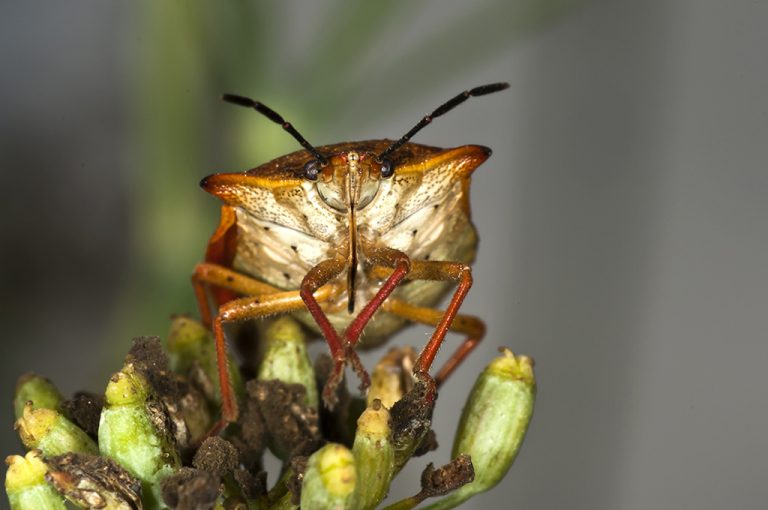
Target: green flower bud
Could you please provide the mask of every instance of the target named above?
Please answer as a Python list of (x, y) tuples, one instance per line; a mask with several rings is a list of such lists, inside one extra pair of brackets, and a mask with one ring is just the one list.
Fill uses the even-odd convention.
[(415, 350), (411, 346), (400, 348), (392, 348), (376, 365), (371, 375), (371, 385), (368, 390), (367, 399), (368, 406), (377, 398), (388, 410), (407, 393), (413, 387), (414, 383), (412, 374), (416, 356)]
[(502, 349), (502, 356), (493, 360), (479, 376), (469, 396), (464, 408), (455, 440), (452, 455), (466, 454), (470, 456), (475, 472), (475, 480), (465, 485), (434, 505), (426, 508), (433, 509), (452, 508), (476, 494), (490, 489), (500, 482), (510, 468), (520, 448), (533, 412), (535, 393), (535, 381), (532, 359), (526, 356), (516, 356), (507, 349)]
[[(171, 370), (189, 378), (205, 394), (206, 398), (215, 404), (217, 410), (221, 403), (218, 370), (214, 339), (210, 333), (201, 323), (185, 316), (175, 316), (172, 321), (167, 343), (167, 348)], [(236, 363), (229, 360), (228, 366), (230, 379), (234, 391), (237, 396), (242, 398), (244, 394), (244, 388), (242, 379)]]
[(342, 510), (348, 508), (353, 501), (357, 478), (355, 464), (355, 459), (351, 451), (340, 444), (330, 443), (314, 453), (309, 457), (302, 485), (300, 506), (301, 510)]
[(318, 394), (313, 367), (306, 349), (305, 336), (299, 324), (289, 316), (283, 316), (277, 319), (267, 322), (261, 330), (263, 334), (262, 344), (265, 348), (264, 355), (258, 370), (257, 379), (262, 380), (272, 380), (276, 379), (289, 384), (294, 383), (303, 385), (307, 389), (305, 405), (318, 409)]
[(25, 457), (14, 455), (6, 458), (6, 463), (8, 467), (5, 480), (5, 487), (11, 510), (65, 510), (66, 506), (62, 497), (46, 482), (45, 477), (48, 468), (41, 459), (41, 452), (33, 450), (27, 453)]
[(21, 417), (26, 403), (30, 401), (33, 403), (33, 409), (42, 408), (57, 410), (64, 398), (51, 381), (36, 374), (30, 372), (21, 376), (17, 382), (15, 393), (14, 404), (15, 416), (17, 419)]
[(171, 325), (167, 341), (167, 350), (171, 369), (183, 375), (188, 373), (194, 363), (199, 361), (207, 345), (212, 342), (210, 332), (200, 323), (186, 316), (179, 315), (172, 318)]
[(169, 432), (166, 427), (167, 420), (163, 409), (157, 402), (147, 380), (129, 363), (111, 378), (105, 393), (105, 407), (102, 413), (98, 432), (99, 444), (102, 454), (115, 460), (143, 482), (145, 508), (157, 508), (159, 504), (159, 481), (174, 472), (180, 465), (179, 454)]
[(357, 507), (365, 510), (375, 508), (385, 497), (389, 488), (394, 472), (394, 448), (391, 441), (390, 418), (390, 413), (378, 400), (374, 400), (372, 404), (362, 413), (357, 422), (357, 430), (352, 450), (357, 468), (358, 479), (355, 499)]
[(57, 411), (51, 409), (41, 408), (35, 409), (32, 403), (28, 402), (23, 409), (21, 418), (17, 420), (15, 426), (24, 445), (29, 449), (39, 449), (45, 456), (52, 456), (64, 454), (69, 452), (86, 453), (98, 453), (98, 448), (92, 439), (82, 430)]

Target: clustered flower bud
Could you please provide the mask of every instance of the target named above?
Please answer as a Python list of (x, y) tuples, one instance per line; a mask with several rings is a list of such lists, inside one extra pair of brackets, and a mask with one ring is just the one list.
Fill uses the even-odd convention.
[(61, 394), (51, 381), (36, 374), (32, 373), (28, 373), (21, 376), (18, 381), (15, 393), (14, 404), (14, 408), (16, 419), (21, 418), (24, 408), (31, 401), (32, 409), (43, 408), (48, 409), (57, 410), (64, 399)]
[(66, 506), (63, 497), (50, 485), (46, 481), (47, 466), (42, 459), (42, 453), (38, 450), (31, 450), (24, 457), (16, 455), (5, 458), (8, 469), (6, 474), (5, 487), (11, 510), (65, 510)]
[[(372, 510), (386, 504), (389, 510), (411, 510), (428, 498), (436, 500), (429, 509), (449, 509), (501, 482), (519, 451), (532, 414), (535, 391), (532, 359), (504, 350), (479, 376), (466, 401), (449, 463), (436, 469), (431, 462), (422, 473), (420, 492), (396, 502), (387, 499), (392, 481), (412, 457), (425, 454), (438, 447), (431, 425), (438, 394), (434, 380), (426, 373), (413, 373), (416, 354), (414, 348), (391, 348), (375, 366), (366, 398), (350, 395), (343, 383), (337, 390), (338, 403), (332, 410), (323, 406), (319, 394), (332, 362), (322, 355), (312, 366), (302, 328), (290, 317), (271, 318), (260, 325), (258, 348), (246, 371), (253, 378), (244, 385), (239, 369), (230, 361), (229, 367), (241, 411), (239, 422), (231, 424), (218, 436), (209, 437), (219, 417), (220, 396), (213, 338), (202, 325), (186, 317), (174, 317), (165, 351), (155, 337), (138, 337), (122, 368), (110, 378), (103, 396), (81, 392), (67, 401), (50, 381), (30, 373), (19, 379), (14, 400), (17, 430), (29, 454), (7, 457), (6, 491), (12, 510), (63, 510), (69, 505), (107, 510), (210, 509), (276, 510), (285, 509)], [(269, 448), (283, 463), (281, 477), (269, 486), (262, 457)]]

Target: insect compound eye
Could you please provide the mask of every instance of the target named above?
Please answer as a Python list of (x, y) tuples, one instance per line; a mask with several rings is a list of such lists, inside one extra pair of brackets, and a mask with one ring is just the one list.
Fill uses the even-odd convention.
[(387, 178), (391, 177), (394, 173), (394, 164), (390, 160), (386, 159), (382, 159), (380, 163), (381, 165), (380, 169), (380, 173), (383, 178)]
[(303, 176), (308, 180), (313, 181), (317, 181), (320, 170), (321, 165), (319, 161), (315, 160), (311, 160), (304, 165), (303, 172)]

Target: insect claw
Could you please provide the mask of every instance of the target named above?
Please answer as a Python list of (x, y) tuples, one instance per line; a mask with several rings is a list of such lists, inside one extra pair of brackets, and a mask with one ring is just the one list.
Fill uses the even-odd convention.
[(323, 401), (326, 408), (330, 411), (332, 411), (339, 400), (336, 391), (337, 383), (333, 383), (330, 381), (328, 381), (325, 386), (323, 393)]
[(346, 356), (355, 372), (360, 380), (359, 390), (364, 393), (370, 385), (370, 376), (360, 360), (356, 351), (350, 346), (348, 346)]
[(328, 410), (332, 410), (338, 402), (339, 398), (336, 390), (343, 377), (346, 360), (342, 358), (334, 360), (334, 367), (327, 381), (323, 390), (323, 399), (325, 406)]
[(344, 375), (344, 371), (348, 362), (360, 379), (359, 390), (364, 393), (370, 385), (370, 377), (367, 371), (363, 365), (357, 353), (351, 345), (346, 345), (344, 356), (334, 360), (334, 366), (323, 390), (323, 399), (327, 408), (331, 411), (338, 401), (338, 396), (336, 390)]
[(437, 386), (435, 381), (428, 372), (416, 370), (413, 374), (414, 378), (422, 387), (421, 399), (425, 402), (431, 404), (437, 399)]

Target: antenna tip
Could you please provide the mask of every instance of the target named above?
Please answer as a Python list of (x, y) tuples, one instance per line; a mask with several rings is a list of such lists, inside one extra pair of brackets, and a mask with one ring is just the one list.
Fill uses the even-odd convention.
[(505, 82), (498, 82), (477, 87), (472, 91), (474, 96), (484, 95), (500, 91), (509, 88), (509, 83)]
[(221, 95), (221, 99), (226, 102), (242, 106), (249, 107), (253, 106), (254, 101), (248, 98), (242, 96), (231, 94), (226, 93)]

